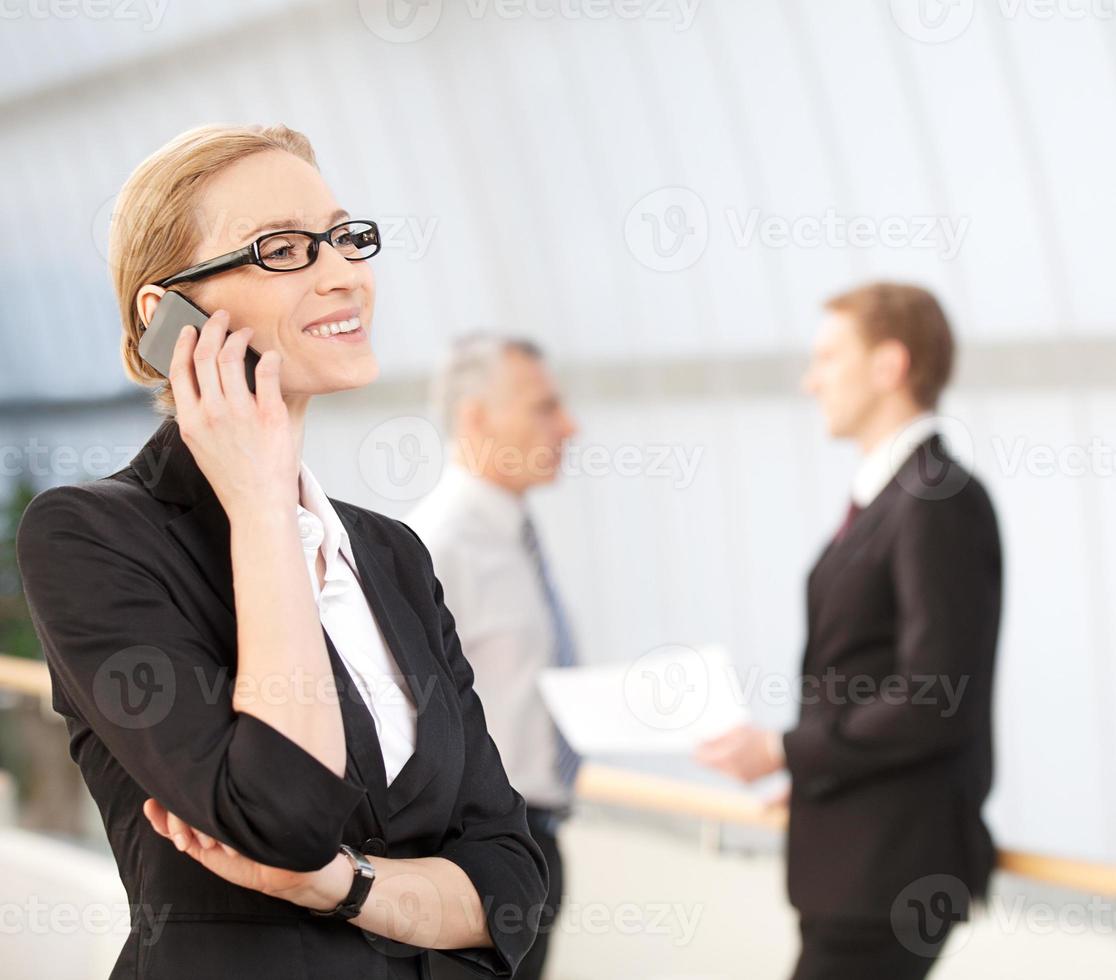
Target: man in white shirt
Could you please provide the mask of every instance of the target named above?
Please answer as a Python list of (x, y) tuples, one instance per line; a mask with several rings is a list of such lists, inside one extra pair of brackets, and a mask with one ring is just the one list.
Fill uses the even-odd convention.
[(991, 693), (1001, 605), (1002, 561), (996, 516), (981, 483), (950, 456), (937, 432), (933, 413), (953, 367), (953, 337), (943, 312), (932, 294), (915, 286), (878, 282), (830, 299), (804, 387), (818, 400), (831, 436), (857, 441), (863, 453), (846, 519), (812, 570), (807, 585), (808, 626), (798, 723), (784, 735), (745, 725), (705, 745), (697, 752), (700, 761), (747, 781), (787, 766), (792, 776), (786, 877), (791, 901), (800, 913), (802, 951), (793, 980), (846, 977), (920, 980), (933, 966), (954, 924), (968, 917), (971, 900), (984, 895), (996, 853), (980, 812), (992, 782)]
[[(458, 339), (433, 384), (433, 400), (448, 440), (448, 462), (439, 485), (408, 515), (407, 521), (428, 546), (465, 654), (473, 667), (488, 726), (512, 784), (526, 799), (530, 829), (548, 861), (551, 889), (541, 915), (538, 939), (516, 972), (516, 978), (535, 980), (542, 975), (548, 943), (562, 894), (562, 866), (556, 831), (570, 804), (578, 760), (552, 722), (536, 685), (542, 669), (570, 665), (574, 660), (572, 632), (543, 553), (526, 498), (532, 488), (553, 482), (559, 474), (564, 446), (576, 429), (538, 347), (529, 341), (477, 334)], [(457, 963), (433, 956), (431, 963), (435, 980), (470, 977)]]

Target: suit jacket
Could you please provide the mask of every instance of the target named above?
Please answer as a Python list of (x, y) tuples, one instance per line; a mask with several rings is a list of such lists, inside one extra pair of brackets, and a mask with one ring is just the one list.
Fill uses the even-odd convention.
[(905, 904), (912, 890), (945, 890), (957, 911), (967, 915), (969, 896), (983, 896), (996, 853), (980, 812), (992, 781), (991, 694), (1001, 603), (1001, 549), (994, 510), (981, 484), (952, 459), (937, 436), (921, 444), (880, 494), (822, 554), (808, 579), (808, 634), (803, 667), (801, 712), (797, 727), (783, 737), (788, 767), (793, 777), (787, 845), (789, 898), (805, 917), (887, 918), (917, 914)]
[(99, 808), (133, 911), (133, 929), (111, 976), (175, 978), (267, 976), (272, 980), (317, 977), (428, 978), (427, 953), (227, 882), (206, 870), (153, 831), (140, 809), (150, 795), (191, 824), (265, 864), (296, 870), (321, 868), (346, 843), (374, 856), (397, 858), (441, 856), (462, 866), (478, 890), (495, 947), (451, 952), (483, 975), (510, 976), (536, 936), (531, 910), (544, 900), (548, 871), (526, 825), (524, 800), (508, 783), (427, 551), (406, 525), (354, 505), (330, 499), (351, 539), (363, 589), (419, 708), (416, 751), (389, 787), (373, 720), (326, 632), (348, 742), (346, 773), (340, 778), (268, 724), (231, 708), (237, 649), (229, 525), (222, 506), (182, 440), (175, 419), (166, 420), (125, 470), (86, 484), (48, 489), (32, 499), (18, 530), (17, 555), (26, 595), (52, 678), (54, 708), (67, 719), (71, 751)]

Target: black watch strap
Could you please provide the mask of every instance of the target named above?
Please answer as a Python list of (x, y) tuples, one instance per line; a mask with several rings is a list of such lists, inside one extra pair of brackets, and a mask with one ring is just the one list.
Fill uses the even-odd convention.
[(356, 917), (361, 911), (371, 889), (376, 876), (375, 868), (363, 854), (348, 845), (342, 844), (340, 850), (346, 856), (353, 868), (354, 876), (351, 888), (345, 898), (334, 909), (322, 910), (310, 910), (314, 915), (334, 917), (346, 920)]

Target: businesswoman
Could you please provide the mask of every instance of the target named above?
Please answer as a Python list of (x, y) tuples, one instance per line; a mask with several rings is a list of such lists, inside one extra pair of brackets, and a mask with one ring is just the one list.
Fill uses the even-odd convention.
[[(154, 386), (164, 421), (129, 466), (99, 481), (49, 489), (32, 500), (17, 534), (18, 559), (31, 612), (52, 675), (54, 706), (67, 720), (73, 755), (99, 807), (133, 910), (133, 925), (112, 977), (428, 978), (427, 949), (438, 949), (493, 976), (510, 976), (534, 939), (548, 872), (526, 826), (523, 800), (507, 781), (426, 549), (406, 525), (325, 495), (301, 460), (305, 417), (311, 396), (367, 385), (378, 373), (369, 337), (376, 292), (368, 258), (380, 248), (375, 222), (342, 210), (321, 177), (306, 137), (281, 127), (205, 127), (184, 133), (143, 162), (121, 190), (110, 238), (110, 265), (123, 319), (123, 359), (130, 378)], [(167, 380), (138, 357), (137, 344), (168, 287), (214, 315), (179, 334)], [(247, 344), (259, 353), (253, 394), (244, 375)]]

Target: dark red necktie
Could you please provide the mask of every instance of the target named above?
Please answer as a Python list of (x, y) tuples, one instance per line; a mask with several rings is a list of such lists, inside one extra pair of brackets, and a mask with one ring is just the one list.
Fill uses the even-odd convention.
[(844, 521), (838, 530), (835, 537), (835, 542), (840, 542), (846, 536), (857, 516), (862, 512), (863, 508), (858, 505), (854, 502), (850, 502)]

